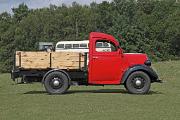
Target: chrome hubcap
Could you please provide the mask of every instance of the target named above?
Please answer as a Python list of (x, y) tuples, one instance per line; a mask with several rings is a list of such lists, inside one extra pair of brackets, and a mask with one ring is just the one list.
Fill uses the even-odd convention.
[(52, 78), (49, 82), (49, 84), (52, 88), (53, 89), (60, 89), (63, 85), (64, 83), (62, 79), (58, 77), (56, 77)]
[(132, 82), (133, 87), (137, 89), (142, 89), (143, 88), (145, 84), (145, 80), (144, 79), (140, 77), (137, 77), (133, 79)]
[(59, 86), (60, 84), (61, 83), (57, 80), (54, 80), (53, 85), (55, 86)]
[(137, 86), (141, 86), (142, 82), (140, 80), (136, 80), (135, 83)]

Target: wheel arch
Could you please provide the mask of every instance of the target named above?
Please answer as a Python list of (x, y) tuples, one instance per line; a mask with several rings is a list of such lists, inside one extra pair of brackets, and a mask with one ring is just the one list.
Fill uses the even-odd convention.
[(50, 70), (44, 75), (42, 81), (42, 83), (43, 85), (46, 78), (50, 73), (55, 72), (60, 72), (66, 75), (69, 81), (70, 84), (71, 79), (68, 73), (65, 71), (61, 69), (53, 69), (51, 70)]
[(131, 73), (132, 74), (133, 72), (140, 71), (144, 72), (150, 77), (151, 81), (152, 82), (153, 82), (158, 79), (158, 76), (155, 71), (151, 68), (145, 65), (135, 65), (131, 67), (124, 72), (121, 82), (121, 84), (124, 84)]

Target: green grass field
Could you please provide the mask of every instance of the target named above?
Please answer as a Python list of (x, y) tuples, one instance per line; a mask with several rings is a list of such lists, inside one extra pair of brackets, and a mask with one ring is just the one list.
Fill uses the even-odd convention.
[(49, 95), (45, 92), (44, 88), (40, 83), (28, 84), (15, 84), (10, 78), (10, 74), (0, 74), (0, 120), (52, 120), (56, 119), (63, 120), (125, 120), (179, 120), (180, 118), (180, 61), (171, 61), (167, 62), (156, 63), (152, 66), (157, 70), (160, 78), (166, 81), (162, 84), (154, 83), (151, 87), (151, 92), (147, 95), (136, 95), (128, 94), (123, 86), (106, 86), (102, 87), (92, 86), (75, 86), (71, 87), (67, 94), (61, 95)]

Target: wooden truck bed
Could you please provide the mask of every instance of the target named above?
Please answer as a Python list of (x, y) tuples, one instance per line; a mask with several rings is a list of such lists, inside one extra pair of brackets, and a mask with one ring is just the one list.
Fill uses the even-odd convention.
[(15, 66), (16, 68), (25, 69), (47, 69), (51, 68), (52, 69), (56, 68), (61, 69), (82, 69), (84, 66), (84, 62), (85, 62), (83, 53), (67, 52), (31, 52), (17, 51), (16, 53)]

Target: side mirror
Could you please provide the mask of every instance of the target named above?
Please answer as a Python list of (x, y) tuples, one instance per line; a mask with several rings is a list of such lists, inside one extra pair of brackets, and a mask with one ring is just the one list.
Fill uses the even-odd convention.
[(123, 56), (123, 51), (120, 47), (119, 49), (119, 53), (123, 58), (124, 54)]
[(119, 48), (118, 52), (119, 50), (119, 54), (122, 54), (123, 53), (121, 48)]

